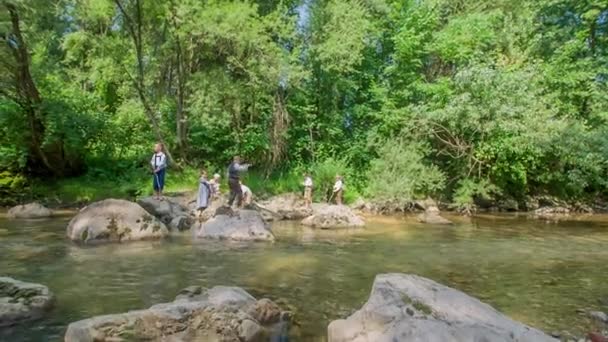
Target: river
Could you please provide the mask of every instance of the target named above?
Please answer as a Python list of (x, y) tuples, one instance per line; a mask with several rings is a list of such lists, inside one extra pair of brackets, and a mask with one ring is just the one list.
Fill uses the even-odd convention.
[(576, 309), (608, 309), (608, 217), (597, 215), (556, 222), (547, 222), (516, 215), (486, 215), (471, 219), (452, 217), (458, 223), (450, 227), (420, 225), (410, 218), (384, 217), (369, 218), (365, 229), (328, 231), (308, 229), (290, 221), (272, 225), (278, 241), (271, 243), (235, 243), (193, 240), (185, 233), (161, 242), (143, 242), (85, 247), (75, 245), (65, 239), (65, 228), (70, 218), (66, 216), (46, 220), (9, 220), (0, 216), (0, 274), (47, 285), (57, 296), (56, 306), (45, 319), (9, 328), (0, 328), (0, 341), (60, 341), (69, 322), (92, 316), (148, 307), (159, 302), (171, 301), (179, 290), (190, 285), (233, 285), (242, 287), (258, 298), (266, 296), (295, 312), (296, 323), (290, 333), (292, 340), (323, 341), (327, 325), (331, 320), (347, 316), (366, 302), (375, 274), (389, 272), (415, 273), (459, 289), (488, 303), (515, 319), (547, 331), (565, 331), (579, 335), (593, 328), (593, 323)]

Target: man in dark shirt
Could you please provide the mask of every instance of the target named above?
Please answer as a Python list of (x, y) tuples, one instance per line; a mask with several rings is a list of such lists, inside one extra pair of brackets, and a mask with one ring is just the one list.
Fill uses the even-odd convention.
[(248, 164), (241, 164), (241, 160), (239, 156), (235, 156), (232, 163), (228, 166), (228, 182), (230, 190), (230, 194), (228, 204), (230, 206), (232, 206), (236, 198), (236, 203), (237, 207), (240, 207), (242, 201), (243, 195), (240, 183), (240, 172), (246, 171), (250, 165)]

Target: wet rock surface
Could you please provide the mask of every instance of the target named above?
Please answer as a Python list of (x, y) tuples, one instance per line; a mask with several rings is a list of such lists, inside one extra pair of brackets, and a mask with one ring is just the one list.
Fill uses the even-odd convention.
[(170, 230), (179, 231), (187, 230), (194, 222), (194, 218), (191, 212), (187, 207), (183, 206), (180, 202), (169, 197), (165, 197), (163, 200), (159, 200), (152, 197), (146, 197), (138, 200), (137, 203), (149, 213), (165, 224)]
[(9, 218), (18, 219), (25, 219), (44, 218), (52, 216), (53, 214), (52, 210), (49, 209), (37, 202), (19, 205), (10, 208), (7, 214)]
[(243, 341), (249, 342), (258, 341), (266, 341), (284, 331), (288, 322), (279, 320), (283, 316), (280, 308), (268, 299), (257, 300), (243, 289), (236, 287), (217, 286), (207, 290), (198, 286), (192, 286), (183, 290), (173, 302), (154, 305), (148, 309), (132, 311), (126, 313), (98, 316), (72, 323), (68, 327), (65, 337), (65, 342), (110, 341)]
[(424, 212), (418, 215), (417, 218), (419, 222), (424, 223), (442, 225), (449, 225), (453, 223), (440, 215), (440, 211), (435, 201), (431, 199), (426, 200), (417, 202), (419, 206), (424, 209)]
[(259, 212), (255, 210), (243, 209), (234, 210), (227, 206), (223, 206), (216, 209), (214, 216), (208, 220), (203, 222), (198, 221), (193, 224), (191, 229), (197, 238), (245, 241), (273, 241), (275, 238), (271, 231)]
[(41, 318), (46, 312), (52, 308), (55, 298), (52, 292), (45, 286), (40, 284), (24, 282), (8, 277), (0, 277), (0, 327), (4, 326), (8, 326), (22, 322)]
[(342, 205), (316, 204), (312, 206), (314, 210), (312, 215), (301, 221), (301, 224), (312, 227), (317, 228), (325, 229), (340, 228), (361, 227), (365, 225), (364, 220), (353, 212), (352, 209), (346, 206)]
[(313, 213), (312, 209), (306, 207), (304, 200), (299, 194), (293, 193), (288, 193), (286, 194), (278, 195), (264, 201), (257, 203), (262, 210), (267, 210), (273, 214), (271, 218), (281, 220), (297, 220), (305, 218), (309, 216)]
[(328, 328), (328, 342), (416, 341), (441, 342), (447, 341), (458, 342), (480, 341), (495, 342), (540, 342), (559, 341), (538, 330), (515, 321), (497, 311), (490, 306), (461, 292), (416, 275), (402, 274), (381, 274), (376, 277), (369, 299), (362, 308), (346, 319), (331, 322)]
[(67, 229), (67, 236), (73, 241), (86, 244), (92, 244), (104, 242), (120, 242), (136, 240), (153, 239), (159, 239), (167, 236), (169, 232), (165, 224), (150, 214), (139, 205), (125, 200), (109, 199), (97, 202), (89, 205), (80, 210), (76, 216), (69, 223)]

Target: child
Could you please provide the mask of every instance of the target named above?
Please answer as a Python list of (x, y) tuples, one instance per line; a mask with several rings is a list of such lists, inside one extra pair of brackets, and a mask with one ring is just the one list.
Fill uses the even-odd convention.
[(336, 177), (336, 181), (333, 188), (333, 193), (337, 205), (342, 205), (343, 188), (344, 188), (342, 177), (343, 176), (337, 175)]
[(153, 189), (157, 200), (162, 200), (162, 194), (164, 186), (165, 180), (165, 173), (167, 164), (166, 161), (166, 156), (163, 151), (164, 147), (162, 143), (156, 143), (154, 147), (154, 153), (151, 160), (151, 164), (153, 173)]
[(304, 176), (305, 176), (303, 184), (304, 188), (304, 198), (305, 204), (307, 208), (311, 208), (312, 202), (312, 194), (313, 182), (312, 178), (309, 173), (305, 173)]
[(216, 199), (218, 199), (220, 195), (220, 179), (221, 179), (220, 175), (216, 173), (216, 174), (213, 175), (213, 179), (208, 183), (212, 186), (213, 193), (213, 197)]
[(199, 180), (199, 188), (197, 198), (197, 208), (199, 216), (200, 217), (205, 209), (211, 205), (211, 197), (213, 192), (212, 187), (209, 183), (207, 179), (207, 173), (205, 170), (201, 170), (201, 174)]
[(250, 188), (243, 184), (239, 180), (239, 183), (241, 187), (242, 196), (243, 196), (242, 206), (244, 206), (248, 205), (252, 203), (252, 199), (253, 195), (250, 189)]

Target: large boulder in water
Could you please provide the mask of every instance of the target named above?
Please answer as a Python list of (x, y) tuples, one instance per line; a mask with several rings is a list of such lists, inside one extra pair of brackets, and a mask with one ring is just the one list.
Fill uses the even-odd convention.
[(420, 341), (433, 342), (466, 342), (475, 341), (498, 342), (556, 342), (557, 340), (540, 331), (513, 320), (486, 304), (461, 292), (416, 275), (402, 274), (383, 274), (376, 276), (370, 296), (366, 304), (359, 310), (346, 319), (331, 322), (328, 328), (328, 342)]
[(194, 286), (182, 291), (173, 302), (154, 305), (148, 309), (94, 317), (72, 323), (68, 326), (64, 342), (124, 341), (267, 341), (272, 337), (278, 335), (287, 323), (282, 319), (289, 316), (270, 300), (266, 299), (257, 300), (241, 288), (217, 286), (207, 290)]
[(71, 240), (84, 243), (113, 242), (117, 242), (148, 239), (157, 239), (162, 238), (168, 235), (168, 230), (164, 224), (145, 210), (138, 204), (124, 200), (110, 199), (105, 200), (93, 203), (80, 210), (78, 214), (69, 222), (67, 229), (67, 235)]
[(312, 214), (312, 208), (307, 208), (303, 199), (299, 194), (293, 193), (284, 194), (275, 196), (265, 201), (258, 203), (258, 206), (262, 209), (267, 210), (274, 214), (275, 218), (283, 220), (297, 220), (305, 218)]
[(46, 286), (34, 283), (24, 282), (7, 277), (0, 277), (0, 327), (11, 325), (25, 321), (37, 319), (41, 317), (52, 307), (54, 300), (54, 295)]
[(44, 218), (49, 217), (53, 215), (52, 211), (41, 204), (37, 202), (33, 202), (28, 204), (18, 205), (9, 209), (8, 214), (8, 218), (22, 218), (26, 219), (37, 218)]
[(306, 218), (300, 222), (304, 225), (322, 229), (337, 228), (361, 227), (365, 224), (362, 218), (355, 214), (349, 207), (342, 205), (324, 205), (318, 206), (316, 205), (313, 215)]
[(274, 236), (258, 211), (242, 209), (240, 210), (233, 210), (228, 207), (224, 206), (217, 209), (214, 216), (205, 222), (196, 222), (191, 228), (197, 238), (223, 239), (245, 241), (270, 241), (274, 240)]
[(166, 197), (162, 200), (159, 200), (153, 197), (144, 197), (136, 202), (149, 213), (160, 220), (171, 230), (178, 230), (180, 231), (189, 229), (194, 222), (194, 219), (189, 210), (176, 200), (175, 201), (170, 198)]

